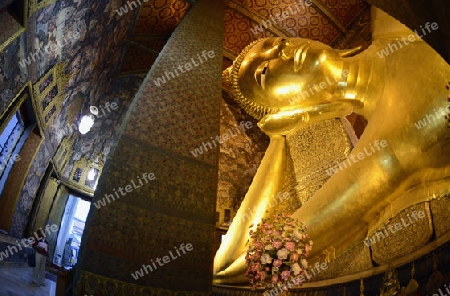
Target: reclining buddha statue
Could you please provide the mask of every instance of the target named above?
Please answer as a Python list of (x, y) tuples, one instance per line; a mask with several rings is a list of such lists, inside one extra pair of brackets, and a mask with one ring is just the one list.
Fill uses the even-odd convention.
[[(328, 248), (332, 247), (337, 255), (366, 239), (374, 221), (389, 207), (393, 216), (410, 206), (426, 201), (427, 195), (413, 198), (407, 194), (414, 188), (426, 188), (440, 196), (449, 193), (450, 161), (450, 146), (448, 122), (450, 67), (431, 47), (412, 31), (379, 9), (372, 8), (372, 44), (366, 49), (336, 50), (320, 42), (299, 38), (266, 38), (255, 41), (246, 47), (236, 59), (229, 71), (234, 97), (249, 114), (259, 120), (258, 126), (270, 139), (270, 143), (251, 185), (215, 257), (214, 264), (214, 283), (245, 284), (245, 254), (249, 237), (248, 230), (262, 218), (272, 214), (274, 209), (269, 206), (274, 197), (281, 191), (287, 170), (286, 161), (287, 156), (286, 138), (300, 129), (325, 121), (346, 116), (352, 112), (364, 116), (368, 123), (363, 133), (351, 151), (347, 154), (346, 167), (338, 170), (305, 202), (290, 214), (308, 225), (308, 233), (314, 242), (308, 261), (316, 262)], [(251, 208), (257, 208), (252, 220), (240, 219)], [(437, 29), (436, 22), (421, 30)]]

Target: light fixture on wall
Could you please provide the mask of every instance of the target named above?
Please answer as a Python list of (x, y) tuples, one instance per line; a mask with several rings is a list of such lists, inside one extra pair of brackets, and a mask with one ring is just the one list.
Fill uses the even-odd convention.
[(98, 115), (99, 112), (97, 107), (95, 106), (90, 106), (90, 112), (94, 115)]
[(86, 115), (82, 117), (79, 126), (79, 130), (81, 134), (85, 134), (90, 131), (90, 130), (94, 123), (94, 117), (91, 115)]

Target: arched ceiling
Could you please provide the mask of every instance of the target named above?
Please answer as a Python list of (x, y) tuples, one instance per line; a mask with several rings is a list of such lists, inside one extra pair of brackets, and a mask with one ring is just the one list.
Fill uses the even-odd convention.
[[(366, 47), (370, 41), (370, 11), (368, 3), (358, 0), (314, 0), (310, 1), (296, 0), (226, 0), (224, 46), (223, 50), (224, 62), (224, 68), (230, 65), (232, 61), (241, 50), (252, 41), (262, 37), (274, 36), (287, 37), (302, 37), (320, 41), (336, 48), (346, 48), (362, 44)], [(121, 69), (121, 74), (136, 73), (147, 73), (156, 59), (159, 53), (188, 10), (192, 5), (184, 0), (157, 0), (144, 2), (139, 12), (132, 37), (127, 41), (128, 45)]]

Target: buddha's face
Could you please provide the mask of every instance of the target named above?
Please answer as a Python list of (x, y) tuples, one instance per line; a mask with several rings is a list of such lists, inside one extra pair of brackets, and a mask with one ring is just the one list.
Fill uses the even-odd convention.
[(302, 106), (310, 106), (332, 101), (331, 95), (335, 90), (342, 73), (342, 60), (337, 51), (319, 42), (300, 38), (267, 38), (255, 44), (245, 56), (238, 73), (239, 86), (243, 95), (250, 100), (274, 108), (282, 109), (293, 105)]

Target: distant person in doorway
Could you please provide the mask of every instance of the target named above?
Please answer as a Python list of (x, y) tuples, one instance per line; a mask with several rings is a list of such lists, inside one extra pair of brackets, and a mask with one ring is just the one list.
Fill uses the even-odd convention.
[(33, 245), (33, 248), (37, 251), (35, 252), (36, 260), (36, 264), (33, 271), (33, 283), (37, 285), (45, 286), (45, 273), (46, 263), (48, 256), (48, 243), (45, 238), (45, 236), (40, 229), (37, 233), (39, 238)]

